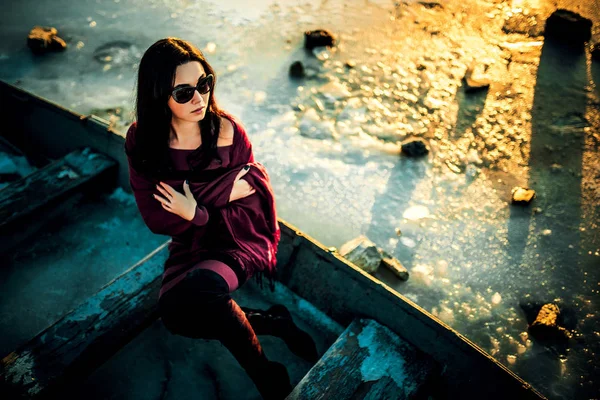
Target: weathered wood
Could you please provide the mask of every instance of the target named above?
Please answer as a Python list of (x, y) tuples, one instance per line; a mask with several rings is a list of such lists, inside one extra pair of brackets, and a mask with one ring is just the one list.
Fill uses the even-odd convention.
[(0, 392), (3, 398), (13, 399), (52, 398), (54, 393), (63, 385), (82, 380), (148, 326), (157, 319), (157, 299), (163, 265), (167, 255), (166, 242), (138, 263), (106, 285), (96, 294), (46, 329), (20, 348), (6, 356), (0, 363)]
[(101, 190), (108, 185), (112, 185), (111, 173), (116, 171), (117, 163), (109, 157), (101, 153), (86, 148), (73, 151), (64, 157), (29, 175), (6, 186), (0, 193), (0, 235), (2, 239), (0, 243), (0, 252), (4, 252), (26, 238), (33, 234), (48, 221), (69, 210), (87, 190)]
[(436, 386), (434, 382), (439, 374), (439, 366), (434, 363), (433, 359), (401, 339), (389, 329), (372, 320), (355, 319), (344, 332), (294, 389), (288, 398), (290, 400), (311, 399), (334, 399), (338, 400), (353, 399), (392, 399), (396, 400), (420, 398), (426, 398)]

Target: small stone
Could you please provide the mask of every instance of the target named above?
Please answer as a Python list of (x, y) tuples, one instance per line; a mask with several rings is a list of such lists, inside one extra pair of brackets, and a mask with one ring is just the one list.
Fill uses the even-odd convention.
[(556, 163), (552, 164), (550, 168), (553, 173), (556, 173), (561, 171), (563, 167), (559, 164)]
[(380, 265), (384, 267), (393, 272), (395, 276), (404, 281), (408, 280), (409, 276), (409, 272), (407, 270), (400, 262), (400, 261), (393, 257), (387, 257), (383, 256), (382, 260)]
[(410, 157), (419, 157), (428, 154), (429, 150), (424, 140), (420, 139), (412, 139), (402, 144), (401, 149), (402, 153)]
[(440, 2), (432, 1), (419, 1), (419, 4), (428, 9), (435, 9), (437, 8), (442, 9), (444, 8), (442, 4)]
[(383, 258), (376, 246), (376, 245), (365, 236), (362, 235), (343, 244), (339, 251), (339, 254), (347, 259), (366, 272), (373, 274), (379, 267)]
[(53, 27), (47, 27), (35, 26), (30, 32), (27, 39), (27, 44), (34, 54), (42, 54), (51, 51), (60, 51), (65, 50), (67, 46), (64, 40), (57, 36), (57, 29)]
[(396, 228), (395, 231), (395, 232), (398, 237), (402, 236), (402, 232), (400, 228)]
[[(468, 92), (472, 92), (481, 90), (488, 89), (490, 84), (490, 80), (484, 77), (479, 77), (473, 78), (474, 72), (477, 66), (474, 61), (467, 69), (464, 76), (463, 81), (465, 84), (465, 90)], [(488, 69), (485, 66), (484, 69)]]
[(592, 21), (581, 16), (581, 15), (565, 9), (558, 9), (550, 15), (546, 22), (544, 36), (562, 42), (571, 46), (578, 46), (591, 39)]
[(296, 61), (290, 65), (289, 74), (292, 78), (301, 78), (305, 77), (305, 73), (304, 66), (301, 61)]
[(542, 208), (538, 207), (534, 207), (536, 208), (533, 208), (533, 212), (537, 214), (540, 213), (542, 213), (543, 209), (542, 211)]
[(329, 31), (321, 29), (311, 31), (305, 31), (305, 42), (304, 47), (309, 50), (311, 50), (316, 47), (320, 47), (324, 46), (331, 47), (335, 45), (336, 41), (333, 35)]
[(344, 63), (345, 67), (351, 69), (356, 67), (356, 62), (352, 60), (349, 60)]
[(556, 304), (544, 304), (540, 310), (536, 318), (529, 327), (529, 333), (538, 340), (562, 340), (570, 338), (572, 336), (565, 328), (558, 326), (558, 319), (560, 311)]
[(542, 232), (542, 235), (545, 236), (550, 236), (552, 234), (552, 230), (548, 229), (544, 229)]
[(535, 196), (535, 191), (528, 188), (516, 187), (512, 191), (512, 204), (528, 205), (532, 200)]

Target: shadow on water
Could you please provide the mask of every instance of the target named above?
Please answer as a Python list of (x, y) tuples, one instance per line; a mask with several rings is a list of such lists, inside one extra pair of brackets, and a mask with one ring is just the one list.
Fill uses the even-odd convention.
[[(571, 299), (564, 299), (566, 295), (579, 293), (583, 277), (579, 264), (580, 233), (579, 228), (582, 221), (581, 194), (582, 159), (585, 141), (584, 131), (587, 99), (585, 89), (588, 84), (584, 46), (578, 48), (568, 47), (551, 39), (546, 39), (541, 55), (536, 80), (535, 92), (531, 114), (532, 118), (529, 167), (529, 186), (536, 191), (537, 196), (531, 205), (542, 208), (542, 213), (533, 214), (532, 207), (522, 208), (512, 206), (508, 227), (509, 248), (516, 274), (520, 279), (516, 292), (523, 302), (525, 295), (531, 293), (533, 301), (550, 302), (563, 298), (566, 306), (573, 306)], [(562, 398), (574, 389), (561, 372), (560, 362), (556, 356), (540, 348), (539, 351), (533, 351), (518, 364), (516, 372), (544, 392), (556, 398)], [(535, 243), (536, 248), (527, 250), (528, 244)], [(537, 370), (535, 376), (527, 371)]]
[[(391, 171), (385, 190), (381, 195), (377, 196), (371, 209), (372, 220), (365, 234), (380, 247), (384, 247), (389, 237), (395, 237), (395, 229), (399, 227), (398, 223), (404, 212), (408, 208), (417, 185), (426, 175), (428, 164), (426, 160), (418, 159), (412, 159), (401, 156)], [(408, 237), (416, 243), (414, 247), (406, 246), (400, 240), (392, 251), (394, 256), (410, 271), (418, 246), (419, 236), (417, 231), (413, 232), (403, 229), (403, 236)]]

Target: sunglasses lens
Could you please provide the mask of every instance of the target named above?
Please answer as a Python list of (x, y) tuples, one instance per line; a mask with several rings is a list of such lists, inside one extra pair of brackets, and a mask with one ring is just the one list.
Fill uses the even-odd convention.
[(211, 90), (212, 86), (213, 79), (213, 75), (208, 75), (207, 77), (203, 79), (199, 82), (197, 87), (198, 91), (202, 94), (206, 94), (207, 93)]
[(181, 103), (185, 103), (191, 100), (192, 99), (194, 94), (195, 88), (182, 88), (173, 92), (173, 98), (176, 102)]

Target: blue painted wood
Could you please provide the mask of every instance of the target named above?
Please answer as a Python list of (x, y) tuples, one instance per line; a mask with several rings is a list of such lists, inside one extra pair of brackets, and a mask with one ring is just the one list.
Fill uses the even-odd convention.
[(0, 192), (0, 252), (6, 251), (21, 241), (32, 235), (46, 222), (60, 214), (68, 211), (88, 191), (98, 192), (109, 186), (113, 188), (116, 174), (110, 179), (111, 172), (116, 172), (117, 162), (106, 155), (88, 148), (83, 148), (74, 151), (42, 168), (4, 187)]
[(403, 340), (389, 329), (373, 320), (356, 318), (295, 388), (287, 399), (294, 400), (334, 399), (338, 400), (353, 399), (382, 399), (386, 398), (398, 400), (420, 398), (425, 398), (433, 392), (436, 380), (439, 376), (439, 366), (429, 357)]
[(51, 399), (53, 391), (59, 390), (61, 385), (79, 381), (88, 375), (144, 329), (157, 318), (157, 298), (160, 285), (163, 266), (167, 256), (166, 242), (138, 263), (106, 285), (96, 294), (32, 339), (22, 347), (8, 355), (0, 361), (0, 392), (3, 399), (28, 399), (43, 396)]

